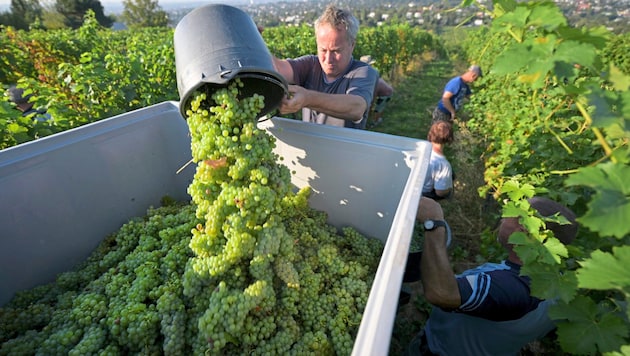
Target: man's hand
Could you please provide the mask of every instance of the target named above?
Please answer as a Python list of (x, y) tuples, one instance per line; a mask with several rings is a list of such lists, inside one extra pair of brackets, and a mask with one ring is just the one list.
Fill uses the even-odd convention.
[(298, 111), (304, 107), (306, 100), (306, 96), (308, 95), (308, 91), (304, 88), (300, 86), (294, 85), (289, 85), (288, 88), (289, 93), (288, 96), (284, 97), (282, 101), (279, 109), (281, 114), (293, 113)]

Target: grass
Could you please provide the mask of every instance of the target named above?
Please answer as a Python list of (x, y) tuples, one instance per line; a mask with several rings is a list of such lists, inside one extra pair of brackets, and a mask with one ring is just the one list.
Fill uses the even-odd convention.
[[(479, 251), (480, 240), (487, 226), (494, 227), (496, 220), (496, 214), (478, 194), (477, 188), (483, 185), (483, 163), (479, 157), (475, 157), (471, 147), (480, 143), (466, 130), (465, 122), (455, 121), (455, 142), (445, 147), (445, 153), (457, 175), (454, 186), (454, 198), (441, 202), (446, 218), (452, 228), (454, 238), (451, 253), (451, 259), (455, 272), (460, 272), (467, 268), (477, 265), (479, 260), (484, 258)], [(466, 63), (455, 63), (437, 58), (431, 52), (418, 59), (412, 65), (390, 82), (396, 91), (383, 113), (383, 122), (370, 130), (387, 134), (421, 139), (425, 139), (431, 123), (431, 112), (437, 103), (448, 80), (464, 71), (466, 67)], [(401, 355), (413, 337), (424, 325), (431, 307), (423, 298), (421, 282), (403, 283), (403, 288), (411, 294), (408, 303), (399, 306), (390, 345), (390, 355)]]

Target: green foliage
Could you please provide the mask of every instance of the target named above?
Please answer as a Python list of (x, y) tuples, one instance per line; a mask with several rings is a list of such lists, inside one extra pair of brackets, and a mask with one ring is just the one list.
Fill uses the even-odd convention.
[(574, 354), (594, 354), (619, 350), (621, 346), (627, 343), (628, 327), (627, 319), (622, 318), (616, 309), (604, 301), (597, 303), (587, 296), (578, 296), (569, 304), (559, 303), (551, 307), (549, 313), (551, 318), (558, 320), (558, 340), (564, 351)]
[[(532, 293), (539, 297), (558, 300), (550, 315), (558, 321), (558, 342), (565, 352), (581, 354), (620, 352), (630, 344), (628, 301), (630, 297), (627, 268), (630, 227), (626, 222), (630, 216), (630, 192), (627, 182), (630, 175), (630, 96), (628, 92), (630, 82), (625, 59), (630, 49), (626, 35), (615, 36), (602, 28), (571, 28), (554, 3), (547, 1), (518, 2), (512, 1), (494, 1), (492, 27), (468, 32), (467, 56), (483, 66), (486, 74), (479, 82), (467, 110), (471, 111), (471, 120), (463, 124), (488, 143), (484, 154), (486, 186), (480, 188), (480, 193), (493, 192), (496, 198), (504, 197), (504, 216), (518, 216), (529, 232), (513, 234), (510, 241), (517, 245), (515, 250), (524, 262), (522, 272), (532, 278)], [(570, 246), (565, 246), (543, 229), (540, 221), (529, 213), (522, 199), (535, 193), (552, 198), (572, 207), (582, 227), (578, 239)]]
[(35, 23), (39, 19), (41, 19), (42, 13), (42, 7), (39, 0), (11, 0), (10, 12), (6, 14), (6, 20), (4, 19), (1, 23), (5, 25), (15, 27), (13, 28), (28, 30), (31, 24)]
[(122, 18), (127, 26), (130, 28), (153, 27), (166, 27), (168, 24), (168, 15), (158, 4), (158, 0), (123, 0), (124, 9)]
[[(373, 66), (381, 73), (391, 75), (398, 68), (405, 69), (416, 56), (430, 50), (443, 53), (440, 41), (433, 35), (417, 27), (411, 27), (406, 24), (402, 25), (388, 25), (375, 28), (362, 28), (359, 32), (354, 51), (355, 58), (369, 54), (376, 62)], [(274, 27), (265, 29), (262, 35), (272, 54), (280, 58), (293, 58), (305, 55), (316, 54), (317, 50), (314, 33), (312, 26), (302, 25), (298, 27)]]
[(313, 27), (304, 24), (300, 26), (288, 27), (273, 27), (265, 29), (262, 34), (264, 40), (272, 54), (280, 58), (294, 58), (304, 55), (317, 53), (317, 49), (315, 40)]
[(630, 75), (630, 56), (628, 56), (627, 49), (630, 48), (630, 32), (628, 32), (612, 38), (607, 44), (603, 52), (603, 60), (613, 66), (613, 65), (625, 74)]
[(613, 247), (612, 254), (601, 251), (594, 251), (589, 259), (584, 260), (580, 263), (583, 267), (578, 273), (579, 286), (583, 288), (602, 290), (616, 289), (626, 294), (630, 292), (630, 273), (625, 262), (630, 261), (630, 246)]
[(627, 182), (630, 175), (630, 166), (608, 162), (592, 167), (583, 167), (574, 175), (566, 180), (567, 185), (578, 185), (591, 187), (596, 192), (588, 204), (589, 210), (579, 220), (581, 224), (598, 233), (602, 236), (613, 236), (620, 239), (630, 234), (630, 224), (618, 223), (627, 220), (630, 215), (630, 205), (628, 201), (630, 196), (630, 187)]
[(1, 34), (3, 61), (0, 73), (0, 81), (5, 89), (11, 84), (16, 83), (33, 94), (31, 101), (39, 108), (46, 108), (54, 120), (44, 123), (24, 118), (8, 101), (8, 97), (3, 98), (1, 110), (6, 114), (0, 122), (0, 149), (126, 112), (168, 100), (177, 100), (177, 96), (172, 29), (147, 28), (134, 31), (113, 31), (102, 28), (89, 12), (82, 27), (76, 30), (34, 31), (16, 31), (10, 28)]
[(110, 27), (113, 23), (113, 18), (104, 14), (103, 6), (99, 0), (56, 0), (55, 5), (56, 11), (63, 16), (65, 25), (73, 29), (79, 28), (82, 24), (84, 18), (88, 12), (92, 12), (98, 23), (105, 27)]
[[(630, 193), (627, 182), (630, 172), (630, 79), (627, 60), (630, 49), (627, 35), (616, 36), (601, 28), (571, 28), (552, 2), (544, 1), (520, 3), (509, 0), (494, 1), (492, 27), (469, 30), (462, 45), (468, 61), (480, 64), (486, 75), (475, 83), (474, 94), (465, 109), (470, 112), (470, 121), (460, 123), (485, 142), (483, 155), (486, 185), (479, 188), (482, 196), (491, 191), (497, 199), (504, 198), (504, 214), (521, 218), (530, 233), (513, 235), (519, 255), (526, 263), (522, 271), (531, 276), (533, 295), (558, 300), (549, 315), (558, 320), (558, 343), (568, 353), (626, 352), (630, 348), (628, 303), (629, 293), (627, 268), (630, 227), (626, 222), (630, 216)], [(35, 31), (26, 32), (8, 28), (0, 32), (0, 80), (5, 88), (14, 82), (31, 92), (36, 107), (46, 107), (55, 120), (43, 123), (23, 118), (6, 99), (0, 100), (0, 149), (162, 101), (177, 99), (172, 34), (171, 29), (154, 29), (114, 32), (102, 29), (94, 15), (89, 15), (79, 30)], [(361, 29), (355, 50), (355, 56), (370, 54), (376, 61), (375, 67), (383, 74), (404, 68), (418, 55), (428, 50), (443, 51), (440, 40), (427, 32), (403, 24)], [(530, 211), (525, 199), (535, 194), (547, 196), (571, 206), (582, 226), (578, 239), (571, 246), (564, 246), (544, 229), (544, 221)], [(285, 58), (317, 53), (312, 27), (304, 25), (300, 27), (277, 27), (265, 29), (263, 36), (273, 54)], [(481, 245), (485, 256), (501, 254), (488, 242)], [(481, 239), (490, 241), (494, 237), (487, 231)]]

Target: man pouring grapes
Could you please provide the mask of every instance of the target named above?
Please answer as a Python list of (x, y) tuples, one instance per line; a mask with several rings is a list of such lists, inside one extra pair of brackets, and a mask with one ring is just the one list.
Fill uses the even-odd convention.
[(280, 108), (282, 114), (298, 112), (301, 108), (303, 121), (335, 126), (365, 129), (376, 83), (378, 79), (378, 72), (366, 63), (354, 59), (352, 55), (355, 46), (359, 25), (358, 20), (348, 11), (329, 5), (314, 24), (318, 55), (307, 55), (293, 59), (281, 59), (273, 57), (274, 68), (289, 82), (289, 96), (282, 101)]

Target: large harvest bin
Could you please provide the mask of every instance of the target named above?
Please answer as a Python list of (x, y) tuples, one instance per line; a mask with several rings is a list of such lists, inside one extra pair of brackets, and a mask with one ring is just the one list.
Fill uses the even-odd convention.
[[(190, 159), (190, 140), (186, 123), (180, 114), (177, 102), (165, 102), (1, 151), (0, 152), (0, 306), (8, 302), (15, 292), (54, 280), (56, 274), (70, 269), (86, 258), (102, 239), (133, 217), (145, 215), (147, 207), (158, 206), (161, 198), (167, 195), (179, 200), (189, 201), (186, 190), (194, 174), (193, 164), (181, 170)], [(428, 166), (431, 146), (429, 142), (366, 131), (311, 124), (282, 118), (272, 118), (258, 124), (277, 138), (277, 152), (291, 171), (295, 171), (291, 182), (298, 187), (309, 186), (313, 188), (310, 205), (329, 214), (329, 222), (338, 227), (350, 225), (367, 235), (382, 239), (386, 244), (368, 300), (353, 351), (357, 355), (387, 355), (422, 183)]]

